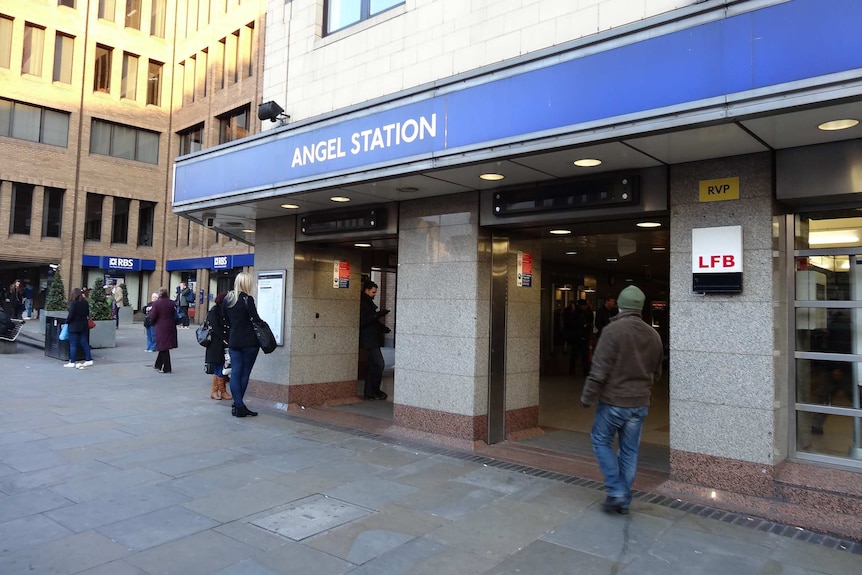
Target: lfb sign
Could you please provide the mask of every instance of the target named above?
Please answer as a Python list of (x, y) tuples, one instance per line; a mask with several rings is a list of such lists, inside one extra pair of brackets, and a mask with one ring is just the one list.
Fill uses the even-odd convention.
[(692, 272), (698, 274), (709, 273), (743, 272), (742, 239), (742, 226), (726, 226), (724, 227), (692, 229)]

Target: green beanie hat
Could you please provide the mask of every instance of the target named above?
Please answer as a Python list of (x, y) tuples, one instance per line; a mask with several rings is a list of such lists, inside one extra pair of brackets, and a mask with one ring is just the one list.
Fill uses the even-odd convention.
[(624, 309), (642, 311), (645, 299), (645, 294), (637, 287), (632, 284), (621, 291), (617, 299), (618, 308), (622, 310)]

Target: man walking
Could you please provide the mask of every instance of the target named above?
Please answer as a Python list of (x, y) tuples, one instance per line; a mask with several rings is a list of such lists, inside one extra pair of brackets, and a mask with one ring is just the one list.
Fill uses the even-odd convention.
[[(594, 422), (591, 433), (593, 448), (605, 480), (607, 495), (602, 507), (605, 511), (627, 514), (632, 497), (631, 489), (636, 473), (642, 425), (648, 411), (652, 385), (661, 377), (663, 357), (663, 345), (657, 332), (643, 320), (641, 314), (645, 299), (644, 293), (633, 284), (620, 291), (617, 303), (620, 311), (604, 329), (593, 356), (591, 370), (582, 392), (581, 403), (585, 408), (597, 402)], [(617, 455), (613, 454), (612, 443), (618, 433), (619, 449)]]
[(374, 301), (379, 287), (375, 282), (369, 280), (363, 283), (360, 305), (360, 321), (359, 346), (366, 351), (367, 365), (365, 377), (364, 400), (386, 400), (388, 395), (380, 389), (385, 364), (381, 349), (383, 334), (392, 331), (380, 321), (390, 310), (384, 309), (379, 311)]
[(176, 301), (179, 311), (182, 316), (182, 329), (189, 329), (190, 320), (189, 315), (189, 308), (190, 304), (189, 300), (192, 293), (185, 281), (181, 281), (179, 286), (177, 289), (177, 297)]

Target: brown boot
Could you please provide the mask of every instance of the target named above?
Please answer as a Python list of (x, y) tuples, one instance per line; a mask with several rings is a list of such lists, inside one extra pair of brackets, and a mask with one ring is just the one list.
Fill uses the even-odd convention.
[(221, 400), (232, 400), (233, 398), (226, 389), (227, 378), (223, 377), (217, 378), (218, 384), (218, 390), (221, 396)]
[(218, 382), (219, 378), (213, 374), (212, 384), (211, 399), (220, 400), (219, 393), (219, 386)]

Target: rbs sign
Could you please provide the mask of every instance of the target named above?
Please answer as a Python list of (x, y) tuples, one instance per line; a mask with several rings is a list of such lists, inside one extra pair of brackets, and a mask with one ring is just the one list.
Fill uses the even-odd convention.
[(137, 269), (136, 264), (137, 260), (133, 258), (108, 257), (107, 266), (104, 266), (108, 269), (133, 270), (133, 271)]
[(726, 226), (722, 227), (692, 229), (692, 272), (696, 274), (742, 272), (742, 226)]

